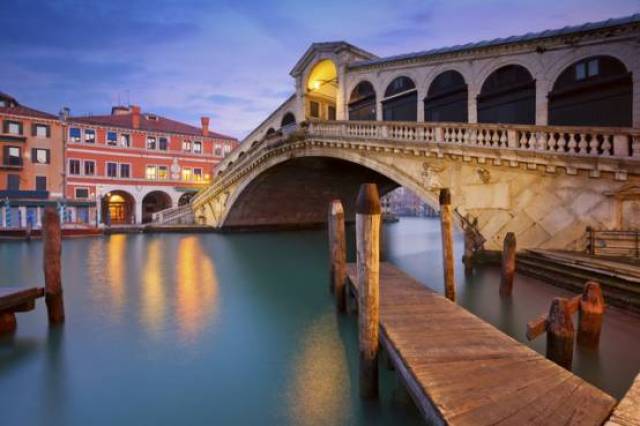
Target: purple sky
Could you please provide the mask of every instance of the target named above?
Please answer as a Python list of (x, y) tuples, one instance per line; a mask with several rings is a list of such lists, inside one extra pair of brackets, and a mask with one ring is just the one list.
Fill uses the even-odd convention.
[(90, 1), (81, 0), (31, 1), (13, 0), (0, 3), (0, 51), (4, 54), (0, 72), (0, 90), (11, 94), (24, 104), (55, 113), (64, 105), (71, 108), (72, 114), (107, 114), (118, 99), (141, 105), (142, 109), (198, 125), (200, 115), (212, 116), (214, 130), (242, 138), (293, 92), (293, 82), (288, 73), (311, 42), (345, 40), (381, 56), (385, 56), (547, 29), (629, 15), (640, 11), (640, 0), (426, 0), (364, 1), (326, 0), (319, 2), (292, 0), (273, 2), (254, 0), (209, 1), (205, 0), (130, 0)]

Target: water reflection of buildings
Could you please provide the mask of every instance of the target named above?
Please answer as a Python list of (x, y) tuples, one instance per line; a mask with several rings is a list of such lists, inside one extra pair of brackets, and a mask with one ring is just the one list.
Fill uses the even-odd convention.
[(195, 236), (189, 236), (181, 239), (178, 247), (176, 271), (176, 313), (179, 338), (190, 341), (194, 340), (206, 325), (211, 325), (208, 316), (217, 311), (218, 293), (218, 283), (214, 265), (211, 259), (201, 247), (199, 238)]
[(409, 190), (400, 186), (399, 188), (385, 195), (381, 200), (384, 213), (397, 216), (428, 217), (434, 217), (438, 216), (438, 212), (420, 199), (419, 197)]
[(165, 303), (165, 282), (163, 272), (163, 266), (164, 248), (161, 243), (162, 239), (152, 239), (148, 245), (143, 269), (142, 271), (143, 275), (142, 280), (143, 284), (141, 301), (142, 307), (141, 306), (142, 321), (150, 333), (155, 334), (161, 331), (162, 323), (164, 319)]

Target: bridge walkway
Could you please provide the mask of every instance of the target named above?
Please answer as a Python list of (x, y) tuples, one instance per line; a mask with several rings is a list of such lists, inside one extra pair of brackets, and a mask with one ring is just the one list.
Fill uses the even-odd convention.
[[(417, 405), (429, 424), (472, 425), (516, 425), (533, 424), (556, 425), (600, 425), (607, 420), (616, 403), (615, 399), (505, 334), (461, 307), (432, 291), (389, 263), (380, 263), (380, 341)], [(351, 293), (357, 293), (356, 264), (348, 264), (348, 288)]]

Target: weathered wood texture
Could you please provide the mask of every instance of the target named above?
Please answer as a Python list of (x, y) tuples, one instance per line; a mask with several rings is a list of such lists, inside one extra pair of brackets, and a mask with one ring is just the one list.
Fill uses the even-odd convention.
[[(420, 410), (430, 424), (471, 425), (517, 425), (534, 424), (557, 425), (601, 425), (608, 417), (616, 402), (613, 398), (508, 336), (464, 309), (433, 292), (390, 264), (382, 263), (380, 267), (380, 326), (381, 342)], [(348, 264), (349, 287), (356, 292), (356, 266)]]
[(606, 426), (640, 426), (640, 374), (638, 374), (635, 379), (632, 385), (618, 405), (615, 409)]
[(15, 332), (16, 326), (16, 321), (15, 312), (22, 312), (32, 310), (35, 306), (35, 299), (44, 296), (44, 289), (35, 287), (31, 288), (1, 287), (0, 290), (0, 334)]
[(61, 276), (61, 228), (59, 215), (53, 207), (47, 207), (45, 210), (42, 230), (43, 240), (43, 266), (45, 282), (45, 299), (48, 312), (49, 324), (63, 323), (65, 317)]
[(379, 238), (381, 215), (379, 196), (376, 184), (362, 184), (356, 205), (356, 232), (358, 287), (363, 290), (358, 293), (359, 337), (360, 395), (364, 398), (376, 398), (378, 394), (379, 314)]
[(572, 319), (572, 313), (567, 299), (561, 298), (554, 298), (551, 304), (547, 322), (547, 336), (546, 355), (548, 359), (569, 370), (571, 370), (573, 355), (574, 342), (575, 332)]
[(464, 249), (463, 262), (464, 266), (465, 276), (469, 276), (473, 274), (474, 250), (474, 242), (475, 238), (473, 230), (468, 224), (464, 229)]
[(501, 277), (501, 282), (499, 292), (501, 296), (508, 297), (512, 295), (514, 278), (516, 266), (516, 238), (514, 232), (508, 232), (505, 237), (503, 245)]
[(345, 229), (344, 212), (342, 204), (339, 200), (333, 200), (330, 205), (329, 210), (328, 223), (329, 245), (330, 271), (330, 290), (335, 294), (336, 300), (336, 307), (339, 312), (344, 312), (346, 305), (345, 294), (346, 272), (346, 246)]
[(445, 188), (440, 190), (439, 198), (440, 210), (441, 233), (443, 262), (445, 291), (445, 295), (449, 300), (456, 301), (456, 295), (454, 269), (453, 229), (453, 213), (451, 203), (451, 195), (449, 189)]

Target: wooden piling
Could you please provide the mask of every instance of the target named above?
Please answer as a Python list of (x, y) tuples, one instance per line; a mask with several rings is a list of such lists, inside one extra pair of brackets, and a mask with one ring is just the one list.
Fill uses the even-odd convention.
[(335, 294), (336, 300), (336, 307), (339, 312), (344, 312), (346, 307), (346, 295), (345, 291), (346, 275), (346, 244), (345, 231), (344, 212), (342, 204), (339, 200), (333, 200), (330, 205), (328, 218), (330, 262), (330, 290)]
[(61, 228), (59, 215), (53, 207), (46, 207), (44, 214), (44, 218), (42, 230), (43, 246), (43, 265), (45, 281), (45, 299), (48, 312), (49, 324), (56, 324), (64, 322), (65, 315), (64, 311), (63, 294), (61, 279)]
[(467, 225), (464, 229), (464, 249), (463, 262), (464, 266), (465, 276), (471, 276), (473, 272), (473, 264), (474, 246), (474, 242), (475, 238), (473, 230), (471, 226)]
[(4, 312), (0, 312), (0, 335), (11, 333), (15, 331), (17, 326), (15, 312), (6, 311)]
[(571, 370), (573, 351), (574, 334), (575, 334), (568, 300), (563, 298), (554, 298), (551, 305), (548, 317), (547, 332), (547, 343), (546, 354), (547, 358), (568, 370)]
[(504, 239), (502, 257), (502, 262), (501, 281), (499, 293), (504, 297), (510, 297), (512, 294), (514, 277), (516, 266), (516, 240), (514, 232), (508, 232)]
[(599, 283), (591, 281), (586, 283), (583, 293), (580, 299), (580, 308), (579, 312), (577, 341), (578, 345), (588, 348), (594, 349), (598, 347), (603, 321), (605, 307), (604, 300)]
[(379, 237), (381, 214), (380, 202), (377, 186), (371, 182), (361, 185), (356, 204), (357, 277), (359, 330), (359, 358), (360, 376), (359, 381), (361, 397), (369, 399), (378, 397), (378, 361), (379, 339)]
[(448, 299), (455, 302), (456, 298), (455, 289), (454, 262), (453, 243), (453, 222), (451, 200), (450, 192), (448, 188), (444, 188), (440, 190), (439, 198), (440, 210), (441, 233), (443, 260), (444, 275), (445, 295)]

